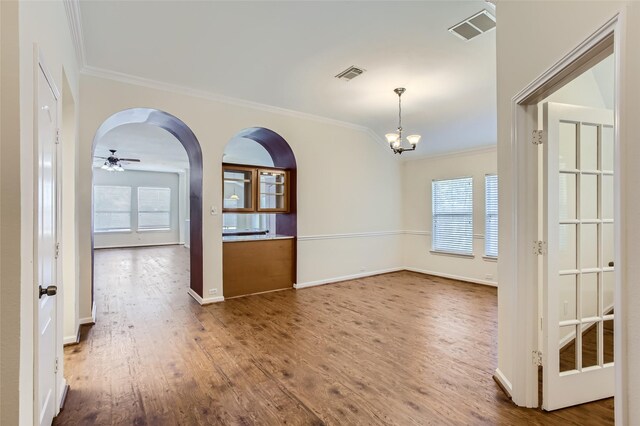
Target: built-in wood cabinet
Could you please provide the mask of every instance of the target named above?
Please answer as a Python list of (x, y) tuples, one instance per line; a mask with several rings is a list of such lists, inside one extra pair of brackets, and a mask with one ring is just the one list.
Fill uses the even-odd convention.
[(223, 164), (223, 212), (248, 213), (258, 212), (265, 213), (289, 213), (289, 174), (287, 170), (269, 168)]

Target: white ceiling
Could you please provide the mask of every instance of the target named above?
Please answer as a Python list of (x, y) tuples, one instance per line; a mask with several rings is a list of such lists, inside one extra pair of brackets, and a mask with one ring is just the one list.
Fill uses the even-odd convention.
[[(176, 172), (183, 171), (189, 167), (189, 163), (186, 151), (180, 142), (170, 133), (155, 125), (143, 123), (133, 123), (119, 126), (111, 130), (98, 140), (95, 151), (94, 156), (109, 157), (111, 148), (117, 150), (116, 154), (117, 158), (134, 158), (141, 159), (140, 163), (123, 164), (124, 170), (146, 170)], [(105, 161), (94, 157), (94, 167), (100, 167)]]
[[(82, 0), (80, 6), (85, 57), (88, 66), (335, 119), (368, 127), (382, 137), (397, 127), (397, 98), (392, 89), (402, 86), (408, 88), (403, 97), (403, 123), (407, 134), (420, 133), (423, 137), (418, 153), (406, 154), (414, 156), (476, 148), (496, 144), (496, 85), (495, 30), (466, 42), (449, 33), (448, 28), (484, 8), (492, 12), (491, 6), (483, 1), (338, 2), (320, 1), (260, 2), (180, 1), (102, 1)], [(368, 71), (351, 82), (336, 80), (333, 76), (351, 65), (362, 67)]]

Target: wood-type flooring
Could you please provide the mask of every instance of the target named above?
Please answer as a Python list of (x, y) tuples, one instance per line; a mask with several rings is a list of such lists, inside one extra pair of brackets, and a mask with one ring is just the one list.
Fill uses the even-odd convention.
[(550, 413), (516, 407), (491, 379), (497, 364), (497, 293), (495, 288), (407, 272), (398, 272), (300, 290), (293, 289), (236, 299), (202, 307), (188, 295), (189, 263), (188, 250), (180, 246), (95, 250), (95, 300), (97, 308), (97, 324), (83, 327), (80, 344), (65, 347), (64, 369), (70, 388), (64, 409), (54, 421), (56, 425), (520, 425), (613, 425), (613, 398)]

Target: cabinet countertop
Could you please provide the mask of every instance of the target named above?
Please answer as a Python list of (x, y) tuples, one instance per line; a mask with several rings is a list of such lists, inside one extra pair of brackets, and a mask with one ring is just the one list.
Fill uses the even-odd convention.
[(233, 235), (223, 236), (223, 242), (230, 242), (253, 241), (264, 241), (273, 240), (288, 239), (292, 239), (295, 237), (286, 235), (276, 234), (267, 234), (265, 235)]

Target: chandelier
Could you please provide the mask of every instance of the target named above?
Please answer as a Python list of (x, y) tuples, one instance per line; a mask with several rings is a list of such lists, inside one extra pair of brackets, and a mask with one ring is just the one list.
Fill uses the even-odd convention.
[(419, 135), (410, 135), (405, 138), (411, 146), (411, 148), (406, 148), (402, 147), (402, 133), (401, 102), (401, 95), (407, 90), (404, 88), (397, 88), (393, 91), (398, 95), (399, 115), (399, 121), (397, 131), (397, 133), (389, 133), (385, 135), (386, 138), (391, 148), (395, 154), (401, 154), (406, 151), (412, 151), (416, 149), (416, 147), (420, 140), (421, 136)]

